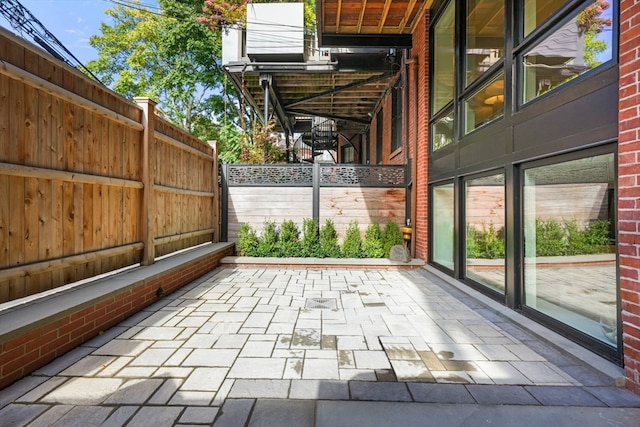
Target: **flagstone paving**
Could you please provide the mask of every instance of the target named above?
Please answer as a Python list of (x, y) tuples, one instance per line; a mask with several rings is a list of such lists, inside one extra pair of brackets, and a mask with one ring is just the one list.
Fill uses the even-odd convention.
[(457, 404), (559, 406), (640, 408), (640, 397), (614, 386), (610, 378), (522, 328), (423, 270), (324, 269), (223, 267), (178, 291), (0, 393), (0, 424), (38, 426), (61, 425), (153, 426), (176, 425), (253, 425), (314, 425), (318, 401), (415, 402)]

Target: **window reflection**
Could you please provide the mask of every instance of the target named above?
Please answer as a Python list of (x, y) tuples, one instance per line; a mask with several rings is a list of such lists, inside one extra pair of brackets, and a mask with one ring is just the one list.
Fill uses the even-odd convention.
[(566, 0), (524, 0), (524, 35), (525, 37), (530, 33), (555, 12), (564, 4), (566, 3)]
[(432, 191), (433, 209), (433, 228), (432, 232), (433, 244), (433, 262), (453, 270), (454, 266), (454, 183), (434, 186)]
[(466, 84), (470, 84), (504, 56), (504, 37), (505, 33), (504, 6), (504, 0), (467, 0), (466, 46)]
[(467, 133), (504, 115), (504, 76), (500, 75), (486, 85), (465, 101), (465, 131)]
[(465, 191), (466, 241), (466, 276), (486, 286), (503, 293), (505, 289), (505, 247), (504, 243), (505, 219), (505, 201), (504, 174), (498, 174), (467, 181)]
[(527, 102), (539, 96), (612, 59), (612, 46), (613, 38), (612, 27), (613, 23), (612, 10), (607, 1), (595, 1), (584, 8), (575, 16), (548, 37), (524, 54), (522, 61), (524, 80), (524, 94), (523, 101)]
[(442, 118), (436, 121), (433, 126), (432, 135), (432, 148), (434, 151), (442, 148), (451, 144), (454, 140), (454, 135), (453, 128), (454, 116), (452, 111), (449, 114)]
[(435, 26), (434, 37), (434, 47), (433, 94), (433, 109), (434, 113), (438, 111), (453, 100), (454, 92), (455, 39), (455, 2), (450, 2)]
[(615, 202), (614, 189), (615, 175), (614, 154), (608, 154), (552, 165), (529, 169), (524, 172), (524, 203), (525, 265), (524, 280), (526, 305), (573, 327), (607, 344), (615, 346), (617, 336), (616, 273), (615, 248), (611, 239), (615, 234), (611, 227), (614, 222)]

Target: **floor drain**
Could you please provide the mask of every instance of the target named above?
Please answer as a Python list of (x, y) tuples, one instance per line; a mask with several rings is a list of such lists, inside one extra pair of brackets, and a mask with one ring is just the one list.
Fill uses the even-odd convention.
[(310, 309), (328, 309), (333, 310), (337, 309), (337, 304), (336, 299), (328, 298), (311, 298), (307, 299), (305, 308)]

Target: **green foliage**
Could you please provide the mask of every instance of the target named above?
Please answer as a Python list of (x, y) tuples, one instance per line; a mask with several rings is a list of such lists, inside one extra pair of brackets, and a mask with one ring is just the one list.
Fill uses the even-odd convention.
[(291, 220), (286, 220), (281, 224), (279, 238), (277, 244), (279, 256), (286, 257), (300, 257), (302, 254), (302, 248), (299, 241), (300, 232), (297, 225)]
[(241, 225), (238, 235), (239, 239), (237, 245), (237, 251), (239, 255), (244, 256), (256, 256), (257, 252), (258, 244), (259, 240), (255, 230), (247, 222)]
[(565, 231), (563, 225), (555, 219), (544, 220), (536, 219), (536, 256), (549, 256), (564, 255), (566, 243), (565, 240)]
[(274, 221), (265, 220), (262, 234), (260, 235), (257, 250), (257, 255), (255, 256), (266, 257), (278, 256), (279, 250), (277, 245), (279, 236), (279, 232), (277, 227)]
[(488, 227), (483, 222), (481, 229), (479, 230), (472, 226), (467, 226), (467, 258), (474, 258), (493, 259), (504, 258), (505, 253), (504, 244), (504, 229), (496, 230), (492, 222)]
[(256, 125), (253, 130), (251, 140), (249, 140), (245, 134), (241, 149), (241, 161), (245, 164), (267, 164), (282, 163), (286, 162), (286, 153), (283, 148), (279, 143), (279, 135), (273, 131), (276, 122), (270, 121), (264, 125)]
[[(148, 97), (157, 102), (157, 109), (166, 119), (203, 140), (221, 140), (218, 134), (219, 122), (225, 122), (231, 124), (238, 121), (239, 115), (237, 96), (232, 84), (225, 84), (225, 73), (221, 66), (221, 31), (213, 31), (196, 21), (202, 10), (203, 0), (158, 0), (159, 12), (151, 10), (142, 3), (122, 4), (118, 3), (105, 11), (108, 21), (101, 24), (101, 34), (90, 36), (89, 44), (98, 51), (98, 58), (89, 62), (86, 67), (110, 88), (126, 98)], [(218, 152), (223, 153), (226, 147), (221, 143)]]
[(319, 245), (319, 228), (318, 221), (314, 219), (309, 218), (305, 218), (303, 221), (303, 235), (301, 242), (303, 256), (309, 257), (313, 257), (322, 256)]
[(371, 223), (367, 228), (365, 232), (365, 237), (362, 248), (365, 257), (372, 258), (380, 258), (385, 255), (380, 227), (379, 223)]
[(382, 232), (381, 238), (383, 247), (384, 257), (389, 257), (391, 248), (396, 245), (402, 244), (403, 242), (402, 236), (398, 224), (392, 221), (388, 221), (385, 226)]
[(334, 225), (333, 220), (327, 219), (325, 223), (321, 228), (319, 237), (320, 251), (322, 257), (340, 258), (342, 255), (338, 241), (337, 232)]
[(342, 247), (342, 252), (345, 257), (350, 258), (359, 258), (363, 256), (362, 247), (362, 237), (359, 229), (358, 222), (354, 220), (348, 225), (343, 242)]

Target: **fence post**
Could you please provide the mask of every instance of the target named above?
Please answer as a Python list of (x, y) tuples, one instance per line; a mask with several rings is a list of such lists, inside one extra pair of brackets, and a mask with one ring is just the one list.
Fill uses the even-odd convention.
[(155, 122), (154, 124), (156, 102), (146, 97), (133, 98), (137, 104), (142, 108), (142, 123), (144, 128), (142, 136), (142, 181), (144, 186), (143, 190), (142, 209), (140, 221), (141, 222), (142, 238), (144, 246), (141, 265), (150, 265), (154, 263), (155, 255), (155, 244), (154, 240), (156, 235), (155, 222), (156, 211), (154, 190), (155, 170)]
[(225, 163), (226, 164), (222, 164), (221, 185), (220, 200), (221, 214), (221, 220), (220, 241), (224, 242), (228, 242), (228, 183), (229, 165)]
[(221, 214), (219, 179), (218, 150), (217, 141), (209, 141), (208, 144), (213, 150), (213, 174), (212, 178), (213, 182), (213, 200), (212, 204), (213, 214), (213, 222), (212, 226), (214, 230), (212, 242), (216, 243), (220, 241), (220, 212)]
[(313, 219), (320, 223), (320, 170), (320, 164), (314, 162), (313, 165), (312, 183), (313, 187), (312, 196), (312, 215)]

